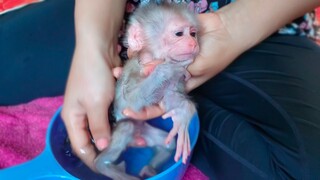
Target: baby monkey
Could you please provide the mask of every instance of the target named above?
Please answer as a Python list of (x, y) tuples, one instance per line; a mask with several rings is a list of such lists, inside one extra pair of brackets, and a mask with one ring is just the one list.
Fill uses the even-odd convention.
[[(188, 10), (184, 4), (178, 4), (163, 2), (158, 3), (150, 2), (149, 4), (137, 8), (130, 18), (126, 38), (128, 47), (133, 53), (133, 57), (128, 60), (124, 66), (121, 75), (116, 84), (116, 93), (114, 103), (114, 114), (116, 121), (116, 125), (113, 131), (110, 145), (102, 152), (98, 156), (95, 161), (96, 168), (101, 173), (113, 179), (137, 179), (139, 178), (127, 174), (122, 166), (115, 164), (121, 154), (128, 146), (139, 147), (147, 146), (154, 148), (155, 154), (150, 163), (140, 170), (139, 176), (143, 178), (156, 175), (159, 168), (162, 164), (169, 159), (176, 148), (176, 152), (174, 158), (177, 162), (181, 156), (183, 163), (186, 163), (191, 150), (188, 128), (191, 120), (196, 111), (195, 105), (187, 96), (185, 90), (185, 82), (190, 76), (186, 69), (189, 64), (192, 63), (195, 57), (199, 52), (199, 47), (197, 38), (198, 34), (198, 23), (194, 14)], [(173, 121), (173, 127), (169, 133), (163, 130), (154, 127), (145, 122), (131, 119), (123, 115), (123, 109), (128, 108), (138, 112), (144, 108), (155, 104), (162, 104), (166, 113), (161, 117), (166, 118), (170, 117)], [(155, 60), (163, 61), (147, 72), (144, 71), (144, 65)], [(178, 133), (177, 142), (173, 139)]]

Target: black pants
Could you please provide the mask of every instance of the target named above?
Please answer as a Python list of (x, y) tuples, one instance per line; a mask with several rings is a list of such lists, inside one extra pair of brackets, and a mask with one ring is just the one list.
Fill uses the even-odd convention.
[[(192, 162), (209, 175), (218, 179), (316, 179), (320, 177), (320, 48), (308, 39), (304, 37), (284, 36), (272, 36), (257, 46), (244, 53), (224, 71), (191, 93), (198, 107), (201, 124), (201, 131)], [(30, 6), (23, 9), (0, 17), (0, 104), (14, 104), (26, 102), (37, 97), (63, 95), (66, 80), (74, 47), (73, 1), (55, 0), (47, 0), (46, 2)]]
[(202, 151), (195, 156), (201, 156), (203, 151), (216, 176), (222, 179), (320, 179), (320, 63), (320, 48), (305, 37), (279, 36), (273, 36), (263, 42), (242, 55), (223, 72), (193, 92), (198, 107), (201, 123), (201, 134), (199, 143)]

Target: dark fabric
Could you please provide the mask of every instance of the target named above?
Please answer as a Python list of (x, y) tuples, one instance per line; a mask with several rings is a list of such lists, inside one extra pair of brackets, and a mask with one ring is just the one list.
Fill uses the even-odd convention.
[(73, 17), (74, 1), (56, 0), (49, 0), (44, 2), (31, 5), (16, 11), (5, 14), (0, 17), (0, 105), (10, 105), (29, 101), (38, 97), (62, 95), (64, 91), (66, 81), (74, 48), (74, 22)]
[[(201, 123), (201, 132), (199, 144), (202, 148), (218, 179), (320, 179), (320, 173), (320, 79), (320, 48), (308, 39), (303, 37), (285, 36), (273, 36), (242, 55), (224, 71), (197, 89), (192, 93), (198, 106)], [(195, 153), (195, 157), (204, 155), (200, 153)]]

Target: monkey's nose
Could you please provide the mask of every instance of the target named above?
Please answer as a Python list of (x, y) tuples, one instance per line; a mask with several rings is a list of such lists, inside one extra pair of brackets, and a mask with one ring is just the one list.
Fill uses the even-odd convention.
[(194, 40), (190, 40), (192, 41), (189, 41), (188, 45), (192, 50), (196, 48), (197, 44)]
[(197, 43), (198, 42), (193, 42), (195, 43), (192, 43), (189, 45), (191, 49), (192, 48), (191, 50), (196, 54), (199, 52), (199, 47)]

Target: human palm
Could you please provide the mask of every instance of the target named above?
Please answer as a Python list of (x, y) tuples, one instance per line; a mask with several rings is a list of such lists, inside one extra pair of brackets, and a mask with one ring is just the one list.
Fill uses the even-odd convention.
[(228, 49), (231, 37), (228, 31), (225, 27), (218, 13), (208, 13), (204, 14), (199, 14), (198, 18), (200, 22), (200, 38), (199, 42), (200, 50), (199, 54), (193, 63), (189, 65), (188, 70), (192, 77), (187, 81), (186, 88), (188, 92), (194, 89), (202, 84), (214, 76), (226, 67), (230, 62), (224, 61), (227, 57), (225, 57), (229, 54), (224, 52)]
[[(114, 79), (110, 68), (105, 57), (95, 50), (89, 51), (81, 48), (76, 50), (72, 64), (64, 100), (64, 105), (62, 111), (62, 115), (74, 153), (87, 165), (92, 169), (95, 169), (93, 162), (96, 156), (96, 151), (94, 146), (91, 141), (90, 134), (94, 140), (96, 147), (100, 150), (104, 149), (108, 144), (110, 139), (110, 128), (108, 118), (108, 113), (107, 109), (110, 105), (113, 99), (114, 93)], [(112, 57), (113, 62), (120, 62), (120, 57)]]

